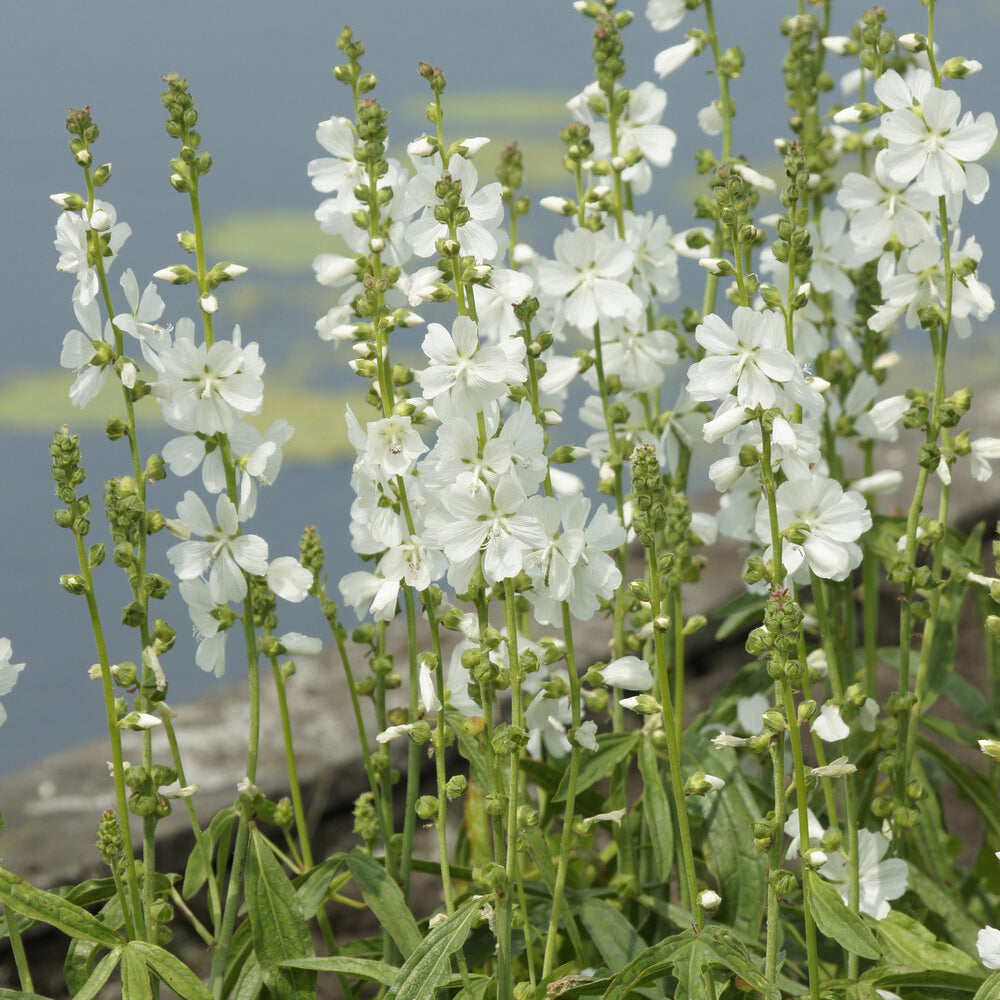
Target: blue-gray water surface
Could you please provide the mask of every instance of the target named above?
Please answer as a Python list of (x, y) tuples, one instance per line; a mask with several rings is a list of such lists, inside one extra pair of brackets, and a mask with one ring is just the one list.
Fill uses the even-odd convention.
[[(452, 96), (558, 91), (568, 99), (591, 79), (591, 23), (556, 1), (363, 0), (354, 3), (306, 0), (283, 6), (256, 0), (148, 4), (111, 0), (95, 5), (16, 2), (5, 4), (0, 83), (4, 165), (0, 215), (9, 225), (3, 266), (0, 389), (27, 374), (57, 370), (62, 337), (75, 323), (70, 303), (74, 279), (55, 272), (53, 192), (80, 189), (80, 172), (66, 150), (66, 108), (89, 104), (102, 133), (95, 153), (115, 165), (112, 180), (102, 192), (134, 230), (114, 273), (128, 265), (143, 284), (154, 270), (180, 260), (174, 233), (190, 227), (186, 201), (169, 189), (167, 160), (177, 150), (164, 132), (159, 74), (175, 70), (188, 77), (201, 117), (199, 127), (215, 164), (201, 191), (207, 222), (269, 210), (311, 213), (320, 198), (307, 183), (304, 165), (322, 152), (313, 140), (316, 123), (334, 114), (349, 114), (348, 91), (333, 81), (330, 68), (341, 60), (334, 41), (346, 22), (367, 45), (365, 66), (379, 76), (378, 96), (391, 111), (396, 143), (424, 131), (419, 112), (427, 91), (415, 72), (418, 59), (443, 66)], [(76, 569), (70, 535), (55, 528), (46, 434), (0, 429), (0, 629), (28, 667), (4, 702), (9, 718), (0, 733), (0, 773), (106, 732), (100, 693), (87, 671), (96, 658), (83, 601), (60, 590), (58, 576)], [(738, 109), (735, 148), (765, 167), (777, 165), (771, 139), (786, 132), (779, 64), (785, 46), (776, 21), (798, 7), (792, 0), (716, 0), (722, 44), (742, 46), (747, 70), (734, 86)], [(295, 553), (302, 525), (316, 523), (327, 543), (333, 579), (357, 565), (347, 543), (348, 496), (345, 467), (287, 463), (276, 486), (264, 493), (252, 529), (267, 536), (273, 554)], [(669, 102), (664, 120), (680, 136), (675, 159), (642, 206), (667, 211), (675, 230), (691, 225), (686, 179), (695, 148), (714, 144), (695, 130), (696, 111), (715, 96), (706, 57), (666, 80)], [(941, 51), (988, 61), (1000, 47), (1000, 11), (995, 0), (937, 4)], [(267, 360), (279, 363), (315, 335), (307, 311), (279, 305), (257, 312), (243, 339), (257, 339)], [(179, 703), (219, 683), (195, 668), (187, 615), (180, 601), (170, 598), (163, 610), (181, 634), (175, 651), (165, 658), (172, 703)], [(651, 33), (640, 10), (626, 37), (630, 86), (649, 78), (654, 54), (702, 22), (697, 11), (668, 36)], [(113, 661), (138, 658), (131, 638), (114, 626), (126, 597), (123, 577), (108, 562), (98, 575)], [(83, 440), (90, 495), (97, 503), (104, 479), (128, 470), (125, 452), (94, 429)], [(982, 275), (995, 286), (998, 215), (995, 196), (980, 209), (966, 209), (986, 251)], [(984, 72), (960, 85), (964, 108), (996, 110), (1000, 70), (988, 63)], [(324, 623), (314, 606), (283, 607), (281, 627), (323, 636)], [(922, 29), (926, 12), (917, 0), (891, 4), (892, 27), (900, 31)], [(170, 318), (192, 312), (191, 289), (161, 288)], [(169, 514), (187, 483), (172, 480), (155, 488), (155, 500)], [(312, 278), (307, 266), (299, 276), (267, 276), (262, 288), (303, 289)], [(525, 226), (542, 251), (553, 227), (537, 210)], [(844, 31), (865, 6), (838, 3), (834, 30)], [(462, 135), (493, 134), (488, 115), (471, 122), (466, 109)], [(166, 431), (150, 431), (142, 444), (146, 452), (163, 444)], [(159, 537), (152, 547), (154, 565), (168, 573)], [(93, 540), (107, 538), (98, 506), (94, 518)], [(531, 194), (571, 193), (558, 181)], [(228, 680), (243, 676), (233, 649)], [(57, 424), (77, 417), (68, 400)], [(223, 324), (232, 285), (221, 290)]]

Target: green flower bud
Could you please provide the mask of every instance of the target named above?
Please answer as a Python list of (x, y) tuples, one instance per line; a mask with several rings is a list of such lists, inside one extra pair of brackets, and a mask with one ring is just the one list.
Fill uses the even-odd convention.
[(64, 574), (60, 576), (60, 585), (69, 593), (76, 595), (81, 595), (87, 593), (87, 587), (85, 579), (80, 574)]
[(431, 795), (425, 795), (419, 797), (415, 805), (415, 810), (418, 816), (423, 820), (428, 821), (432, 821), (437, 818), (438, 808), (438, 797)]
[(449, 800), (454, 800), (464, 795), (468, 787), (468, 781), (464, 775), (456, 775), (447, 781), (445, 788), (446, 795)]
[(769, 882), (775, 889), (779, 898), (788, 898), (798, 890), (798, 879), (794, 873), (781, 869), (777, 869), (770, 874)]
[(696, 614), (691, 616), (685, 623), (681, 633), (686, 636), (692, 635), (702, 630), (707, 624), (708, 620), (705, 615)]

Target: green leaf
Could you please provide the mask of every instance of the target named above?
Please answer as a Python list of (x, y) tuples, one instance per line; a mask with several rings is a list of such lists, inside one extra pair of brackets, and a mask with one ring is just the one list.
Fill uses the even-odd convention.
[(863, 974), (862, 981), (869, 983), (873, 987), (895, 990), (901, 988), (960, 990), (971, 994), (975, 992), (983, 982), (983, 975), (982, 971), (975, 977), (966, 976), (932, 970), (904, 971), (894, 968), (876, 967)]
[(247, 910), (252, 929), (254, 947), (265, 985), (281, 1000), (307, 1000), (315, 995), (315, 974), (307, 971), (281, 968), (283, 959), (309, 956), (314, 953), (312, 939), (292, 884), (264, 838), (256, 827), (252, 826), (246, 865), (245, 891)]
[(750, 592), (740, 594), (717, 609), (711, 615), (712, 619), (724, 618), (715, 635), (715, 641), (720, 642), (742, 630), (752, 623), (758, 623), (761, 619), (767, 596)]
[(102, 947), (94, 942), (80, 938), (70, 939), (63, 967), (63, 973), (67, 990), (71, 996), (75, 996), (84, 986), (92, 972), (92, 964), (95, 960), (96, 953)]
[(133, 946), (136, 942), (132, 941), (122, 950), (121, 974), (122, 1000), (152, 1000), (152, 990), (145, 962), (142, 956)]
[(946, 679), (941, 692), (951, 701), (959, 707), (969, 722), (983, 730), (987, 730), (992, 727), (994, 719), (988, 702), (976, 687), (958, 673), (950, 673)]
[(93, 1000), (100, 992), (117, 965), (125, 946), (124, 942), (105, 955), (94, 967), (89, 977), (80, 989), (73, 993), (74, 1000)]
[(968, 590), (966, 586), (958, 585), (946, 585), (939, 591), (937, 608), (933, 621), (934, 625), (929, 654), (929, 669), (926, 676), (926, 691), (923, 698), (923, 709), (928, 708), (942, 689), (954, 668), (958, 629), (958, 622)]
[(386, 873), (382, 866), (359, 848), (355, 848), (346, 859), (352, 876), (361, 889), (363, 897), (382, 927), (389, 933), (406, 960), (421, 943), (422, 939), (418, 926), (407, 905), (400, 889)]
[(226, 962), (226, 966), (223, 982), (223, 996), (229, 996), (234, 993), (238, 981), (244, 979), (247, 974), (247, 970), (251, 963), (257, 968), (259, 977), (259, 967), (253, 952), (252, 928), (249, 920), (245, 920), (235, 929)]
[(982, 985), (976, 993), (973, 1000), (1000, 1000), (1000, 970), (989, 977)]
[[(209, 874), (205, 867), (201, 851), (197, 843), (188, 858), (181, 893), (184, 899), (190, 899), (204, 884)], [(214, 816), (203, 835), (203, 839), (208, 843), (210, 857), (221, 835), (229, 829), (235, 816), (235, 810), (232, 806), (222, 810)]]
[(49, 1000), (51, 999), (35, 993), (32, 993), (0, 987), (0, 1000)]
[[(538, 823), (544, 829), (556, 814), (561, 819), (565, 809), (557, 809), (554, 797), (567, 773), (566, 768), (558, 769), (549, 764), (525, 758), (520, 763), (520, 771), (531, 781), (547, 794), (546, 808)], [(575, 810), (578, 815), (595, 815), (603, 811), (605, 799), (595, 791), (581, 790), (578, 784), (575, 805)]]
[(5, 870), (0, 869), (0, 902), (16, 912), (57, 928), (69, 937), (93, 940), (112, 950), (124, 943), (124, 939), (83, 908), (55, 894), (37, 888)]
[(731, 926), (743, 937), (756, 939), (766, 903), (767, 858), (755, 849), (750, 831), (751, 824), (760, 813), (744, 777), (739, 770), (737, 755), (731, 750), (720, 750), (709, 745), (700, 732), (687, 734), (683, 746), (685, 765), (692, 769), (701, 768), (724, 779), (727, 785), (710, 795), (697, 798), (695, 805), (703, 810), (705, 844), (708, 866), (717, 879), (723, 901), (715, 919)]
[(639, 744), (638, 764), (644, 787), (642, 802), (643, 815), (650, 837), (658, 880), (664, 884), (668, 881), (673, 862), (674, 842), (672, 816), (659, 768), (657, 755), (650, 738), (643, 738)]
[(314, 916), (327, 897), (332, 879), (346, 863), (346, 853), (340, 852), (333, 855), (306, 873), (295, 878), (293, 882), (303, 915), (308, 920)]
[(804, 877), (808, 886), (808, 900), (811, 912), (821, 932), (850, 952), (869, 959), (878, 959), (881, 953), (874, 936), (859, 914), (853, 913), (844, 902), (836, 888), (813, 871), (805, 870)]
[(588, 932), (591, 941), (598, 951), (603, 961), (611, 972), (616, 972), (639, 954), (646, 948), (646, 944), (625, 917), (607, 901), (597, 898), (590, 898), (583, 901), (577, 912), (580, 920)]
[(250, 952), (246, 960), (240, 968), (239, 975), (235, 982), (232, 994), (233, 1000), (255, 1000), (263, 992), (263, 976), (258, 962), (254, 953)]
[[(534, 862), (545, 885), (550, 900), (553, 895), (557, 871), (553, 864), (549, 846), (538, 826), (524, 828), (519, 834), (523, 841), (529, 855)], [(564, 904), (561, 915), (574, 950), (577, 954), (583, 954), (584, 944), (571, 907)]]
[[(638, 731), (629, 733), (606, 733), (597, 737), (598, 748), (597, 752), (587, 752), (581, 761), (577, 781), (577, 793), (584, 791), (598, 781), (608, 776), (617, 764), (624, 760), (632, 753), (642, 737)], [(555, 802), (565, 802), (569, 781), (568, 769), (564, 774), (553, 800)]]
[(460, 906), (448, 919), (431, 930), (407, 958), (397, 978), (386, 995), (386, 1000), (432, 1000), (436, 989), (449, 973), (450, 957), (462, 947), (472, 924), (483, 905), (482, 900), (473, 897)]
[(700, 936), (702, 940), (710, 945), (710, 956), (715, 964), (721, 965), (737, 975), (768, 1000), (781, 1000), (781, 992), (776, 985), (769, 983), (762, 972), (754, 963), (748, 950), (732, 931), (721, 925), (712, 924), (703, 930)]
[(648, 948), (631, 961), (614, 976), (609, 987), (605, 992), (603, 1000), (624, 1000), (637, 988), (650, 981), (670, 972), (683, 954), (690, 951), (696, 939), (693, 929), (686, 929), (678, 934), (670, 937)]
[(968, 801), (975, 807), (994, 842), (1000, 844), (1000, 815), (996, 807), (996, 792), (984, 778), (933, 742), (919, 734), (917, 738), (920, 749), (929, 754), (938, 762), (954, 784), (959, 796)]
[(908, 875), (908, 888), (916, 893), (923, 903), (931, 910), (942, 917), (948, 935), (953, 943), (971, 954), (974, 950), (980, 926), (968, 915), (965, 902), (961, 896), (936, 880), (931, 878), (915, 865), (910, 865)]
[(147, 966), (175, 993), (185, 1000), (212, 1000), (212, 995), (195, 973), (178, 958), (163, 948), (141, 940), (134, 940), (126, 947), (129, 951), (138, 953), (144, 960)]
[(934, 934), (911, 917), (899, 910), (893, 909), (886, 918), (878, 922), (878, 938), (883, 947), (887, 960), (914, 969), (924, 969), (982, 978), (982, 968), (979, 963), (966, 953), (936, 938)]
[(358, 977), (390, 986), (400, 972), (399, 968), (380, 961), (338, 955), (284, 960), (281, 964), (285, 967), (323, 971)]

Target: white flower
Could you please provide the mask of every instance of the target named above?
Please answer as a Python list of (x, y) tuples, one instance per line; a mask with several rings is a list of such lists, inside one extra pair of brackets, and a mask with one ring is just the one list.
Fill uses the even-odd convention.
[[(871, 516), (861, 495), (855, 491), (844, 492), (839, 482), (812, 472), (807, 476), (788, 480), (780, 485), (775, 493), (779, 529), (788, 536), (781, 553), (785, 569), (795, 579), (808, 579), (809, 570), (824, 579), (843, 580), (860, 564), (862, 552), (856, 540), (872, 526)], [(761, 540), (770, 539), (770, 526), (766, 504), (761, 504), (757, 510), (756, 529)], [(771, 548), (769, 544), (765, 559), (770, 558)]]
[(540, 690), (525, 711), (525, 724), (529, 731), (528, 756), (540, 760), (543, 748), (548, 756), (559, 759), (566, 756), (571, 751), (571, 745), (566, 735), (566, 727), (572, 720), (572, 714), (567, 696), (556, 699), (547, 696), (545, 690)]
[(696, 38), (689, 38), (684, 42), (670, 47), (658, 53), (654, 60), (653, 69), (662, 78), (678, 69), (692, 57), (698, 54), (700, 50), (700, 45)]
[[(624, 111), (617, 121), (617, 155), (623, 157), (632, 150), (639, 149), (643, 157), (636, 163), (622, 170), (621, 179), (631, 184), (635, 193), (642, 194), (649, 190), (652, 178), (650, 163), (663, 168), (670, 163), (677, 138), (672, 130), (659, 124), (667, 103), (667, 93), (648, 81), (643, 81), (632, 90)], [(566, 105), (578, 118), (590, 126), (590, 137), (594, 144), (594, 155), (609, 159), (612, 155), (610, 128), (606, 121), (594, 117), (589, 105), (590, 98), (602, 95), (599, 86), (595, 81)]]
[(983, 437), (971, 442), (970, 449), (971, 466), (973, 477), (978, 481), (983, 482), (987, 481), (992, 477), (993, 471), (990, 461), (1000, 460), (1000, 438)]
[(599, 748), (596, 737), (597, 729), (596, 722), (589, 720), (582, 723), (575, 731), (573, 735), (574, 739), (578, 746), (589, 751), (596, 752)]
[(520, 384), (527, 376), (522, 360), (525, 355), (524, 341), (520, 339), (506, 341), (498, 346), (480, 343), (477, 325), (466, 316), (457, 316), (450, 332), (438, 323), (430, 323), (421, 348), (432, 363), (416, 376), (426, 399), (433, 400), (447, 393), (455, 409), (472, 414), (484, 410), (489, 402), (500, 398), (507, 393), (509, 385)]
[(101, 245), (110, 251), (110, 255), (104, 257), (104, 266), (107, 271), (119, 249), (131, 233), (130, 227), (125, 223), (115, 224), (116, 214), (114, 207), (105, 202), (97, 200), (94, 204), (94, 217), (88, 220), (86, 209), (79, 213), (64, 212), (57, 221), (54, 245), (60, 254), (56, 270), (76, 274), (77, 282), (74, 297), (87, 306), (101, 291), (96, 269), (88, 264), (88, 231), (92, 223), (100, 222), (103, 232), (110, 230), (107, 236), (100, 238)]
[[(974, 163), (988, 152), (997, 139), (997, 128), (993, 115), (987, 111), (974, 118), (970, 111), (959, 120), (961, 101), (956, 93), (929, 86), (920, 95), (920, 116), (907, 105), (883, 115), (880, 130), (889, 143), (885, 165), (894, 181), (905, 184), (915, 179), (934, 197), (953, 195), (964, 191), (971, 202), (979, 204), (989, 187), (988, 176), (983, 168)], [(900, 105), (905, 85), (895, 71), (890, 70), (875, 83), (876, 94), (891, 107)]]
[[(25, 667), (25, 663), (10, 663), (12, 655), (12, 644), (8, 638), (0, 637), (0, 696), (8, 694), (14, 686), (20, 673)], [(7, 715), (5, 709), (0, 704), (0, 726), (6, 719)]]
[(844, 177), (837, 195), (838, 205), (852, 213), (850, 228), (850, 234), (855, 246), (864, 251), (875, 249), (880, 250), (894, 234), (905, 248), (934, 237), (934, 229), (922, 213), (936, 209), (932, 201), (919, 187), (911, 187), (893, 181), (888, 171), (884, 150), (875, 159), (875, 180), (853, 171)]
[(211, 597), (207, 583), (199, 578), (180, 581), (179, 590), (181, 595), (188, 607), (188, 612), (195, 629), (195, 636), (198, 641), (195, 660), (197, 666), (203, 671), (214, 673), (216, 677), (223, 677), (225, 670), (225, 648), (226, 630), (219, 630), (220, 621), (216, 616), (217, 602)]
[(723, 131), (724, 120), (721, 112), (716, 102), (713, 102), (699, 110), (697, 117), (698, 126), (705, 135), (712, 136), (718, 135)]
[(201, 498), (191, 490), (177, 506), (178, 517), (196, 534), (203, 537), (205, 541), (186, 541), (172, 547), (166, 553), (180, 581), (192, 580), (209, 571), (209, 594), (217, 604), (243, 599), (248, 591), (243, 572), (259, 576), (267, 572), (267, 542), (256, 535), (240, 535), (236, 508), (225, 494), (217, 498), (215, 523), (211, 518)]
[(110, 324), (106, 323), (102, 332), (100, 309), (96, 300), (92, 298), (86, 302), (79, 298), (73, 302), (74, 312), (83, 330), (71, 330), (65, 335), (60, 356), (60, 366), (76, 371), (76, 377), (70, 389), (70, 399), (73, 405), (83, 407), (97, 395), (105, 383), (114, 358), (113, 337)]
[(981, 961), (986, 968), (995, 970), (1000, 968), (1000, 930), (988, 925), (980, 930), (977, 937), (977, 950)]
[[(883, 861), (890, 842), (880, 833), (862, 829), (858, 833), (858, 863), (860, 896), (859, 903), (860, 912), (879, 920), (885, 919), (890, 910), (889, 901), (899, 898), (906, 891), (908, 878), (907, 862), (896, 857)], [(843, 854), (838, 853), (831, 856), (821, 872), (822, 876), (836, 886), (846, 904), (848, 900), (849, 882), (850, 878), (847, 860)]]
[(452, 564), (449, 570), (449, 583), (460, 592), (464, 590), (482, 552), (482, 569), (488, 584), (517, 575), (523, 567), (525, 554), (532, 548), (544, 544), (544, 533), (536, 517), (520, 512), (527, 498), (518, 480), (506, 475), (499, 482), (494, 492), (481, 489), (472, 492), (458, 485), (441, 493), (442, 507), (428, 514), (426, 535), (429, 543), (441, 549)]
[(313, 584), (313, 574), (300, 563), (298, 559), (290, 556), (283, 556), (273, 560), (267, 565), (266, 576), (269, 588), (278, 596), (293, 603), (299, 603), (304, 600)]
[(641, 691), (649, 690), (653, 684), (653, 677), (652, 672), (647, 662), (634, 656), (625, 656), (611, 662), (600, 671), (607, 686), (623, 688), (628, 690)]
[(828, 703), (823, 705), (823, 707), (811, 726), (811, 731), (815, 732), (824, 742), (833, 742), (845, 739), (850, 735), (850, 729), (843, 720), (838, 706)]
[(620, 826), (626, 811), (623, 807), (620, 809), (594, 815), (580, 820), (580, 825), (587, 831), (600, 822), (608, 822)]
[[(625, 542), (625, 531), (618, 517), (602, 505), (587, 524), (591, 506), (589, 500), (577, 494), (553, 504), (537, 504), (533, 501), (526, 509), (536, 514), (546, 538), (545, 544), (535, 547), (525, 560), (525, 569), (532, 577), (534, 588), (527, 593), (536, 619), (540, 624), (561, 625), (561, 601), (567, 601), (572, 615), (580, 621), (588, 621), (599, 608), (601, 600), (610, 598), (620, 583), (620, 571), (608, 553)], [(561, 520), (561, 534), (557, 526)]]
[(456, 229), (461, 254), (474, 256), (478, 261), (491, 261), (506, 248), (507, 236), (502, 228), (503, 210), (501, 184), (495, 181), (478, 190), (478, 174), (472, 162), (460, 156), (451, 156), (446, 172), (442, 172), (440, 156), (432, 156), (415, 161), (416, 172), (405, 189), (404, 211), (407, 215), (419, 210), (421, 214), (406, 226), (406, 237), (417, 257), (426, 258), (436, 255), (435, 241), (450, 236), (448, 225), (435, 219), (435, 209), (444, 204), (436, 191), (439, 182), (445, 179), (461, 183), (461, 204), (468, 212), (468, 220)]
[(319, 638), (310, 637), (298, 632), (291, 631), (277, 637), (285, 655), (318, 655), (322, 649), (322, 642)]
[(847, 756), (841, 756), (825, 765), (817, 766), (810, 769), (811, 774), (818, 777), (837, 777), (857, 772), (857, 766), (849, 762)]
[(155, 284), (150, 282), (140, 296), (138, 283), (132, 270), (127, 268), (121, 277), (120, 283), (129, 306), (129, 312), (116, 315), (112, 321), (121, 331), (129, 334), (140, 341), (145, 356), (148, 349), (158, 352), (170, 346), (169, 326), (161, 327), (156, 322), (162, 314), (165, 308), (164, 302), (156, 290)]
[(732, 747), (743, 747), (749, 742), (749, 738), (738, 737), (726, 732), (722, 732), (713, 737), (711, 741), (714, 746), (718, 749), (722, 749)]
[(539, 282), (546, 294), (554, 299), (559, 318), (587, 334), (601, 318), (639, 317), (643, 303), (627, 284), (632, 275), (635, 256), (625, 243), (604, 233), (598, 234), (584, 228), (561, 232), (554, 240), (555, 261), (543, 261), (539, 268)]
[[(784, 832), (792, 838), (785, 854), (786, 859), (794, 857), (800, 850), (800, 836), (798, 808), (790, 811), (783, 828)], [(807, 809), (807, 815), (808, 835), (810, 843), (805, 849), (813, 842), (822, 839), (824, 828), (811, 809)]]
[(739, 698), (736, 705), (738, 726), (742, 731), (756, 735), (764, 730), (762, 715), (770, 706), (770, 701), (768, 697), (760, 692), (752, 695)]
[(757, 312), (741, 305), (734, 310), (731, 327), (715, 314), (709, 314), (696, 330), (696, 339), (706, 352), (706, 357), (689, 367), (687, 391), (694, 400), (725, 400), (735, 389), (738, 406), (745, 408), (776, 406), (782, 398), (781, 385), (801, 378), (800, 366), (785, 347), (784, 319), (779, 312)]
[(428, 450), (419, 434), (413, 426), (410, 416), (392, 415), (381, 420), (369, 422), (367, 426), (368, 460), (381, 466), (387, 475), (394, 476), (405, 475), (412, 470), (419, 456)]
[[(483, 714), (482, 709), (468, 693), (471, 677), (470, 671), (462, 665), (462, 655), (466, 650), (478, 648), (478, 641), (462, 640), (452, 652), (444, 685), (445, 703), (467, 717), (479, 716)], [(437, 695), (435, 677), (428, 666), (421, 665), (418, 678), (421, 699), (428, 711), (435, 712), (440, 711), (441, 705)], [(478, 635), (478, 622), (474, 628)]]
[(376, 735), (376, 741), (381, 744), (386, 744), (398, 738), (409, 735), (415, 728), (415, 723), (391, 726), (385, 730)]
[(204, 345), (196, 346), (193, 339), (193, 323), (183, 318), (177, 325), (177, 336), (172, 347), (158, 354), (162, 374), (157, 391), (161, 397), (164, 420), (179, 430), (209, 434), (229, 431), (241, 416), (259, 413), (262, 404), (264, 363), (254, 343), (241, 347), (239, 327), (235, 327), (232, 341), (218, 340), (209, 348)]
[(306, 169), (315, 190), (325, 193), (334, 192), (342, 189), (349, 190), (366, 179), (365, 165), (355, 160), (354, 155), (356, 137), (352, 123), (347, 118), (333, 117), (317, 125), (316, 139), (332, 156), (311, 160)]
[(655, 31), (660, 32), (666, 31), (674, 27), (681, 22), (687, 10), (686, 0), (648, 0), (645, 13), (648, 20)]

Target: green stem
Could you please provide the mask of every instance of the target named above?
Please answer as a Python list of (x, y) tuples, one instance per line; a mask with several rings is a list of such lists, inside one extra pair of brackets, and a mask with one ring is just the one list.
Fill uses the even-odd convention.
[[(574, 738), (571, 742), (571, 747), (566, 796), (566, 803), (561, 832), (555, 882), (552, 895), (552, 907), (546, 939), (542, 973), (542, 978), (546, 979), (552, 971), (565, 887), (573, 838), (572, 824), (580, 764), (580, 748)], [(581, 723), (580, 694), (580, 685), (572, 636), (572, 620), (568, 606), (564, 601), (562, 608), (563, 627), (566, 643), (566, 655), (570, 692), (571, 724), (575, 733)]]
[[(674, 803), (681, 840), (682, 873), (687, 893), (688, 902), (697, 930), (701, 930), (704, 925), (704, 916), (697, 902), (697, 880), (681, 765), (680, 735), (676, 724), (671, 695), (664, 644), (663, 632), (655, 628), (653, 635), (663, 723), (667, 739), (668, 759)], [(656, 543), (654, 539), (647, 549), (647, 573), (651, 604), (655, 608), (659, 608), (661, 603)], [(680, 627), (675, 621), (671, 627)]]
[[(790, 687), (786, 680), (776, 680), (776, 684), (782, 696), (791, 739), (799, 826), (800, 850), (807, 851), (810, 843), (808, 825), (808, 807), (801, 739), (796, 711)], [(820, 1000), (818, 955), (816, 929), (811, 909), (811, 891), (808, 878), (803, 877), (802, 883), (803, 895), (803, 908), (811, 1000)]]
[[(404, 898), (408, 900), (409, 894), (414, 838), (416, 827), (416, 805), (419, 793), (421, 753), (418, 744), (409, 739), (408, 746), (405, 807), (402, 843), (399, 858), (399, 879)], [(419, 666), (417, 661), (418, 643), (416, 631), (416, 613), (412, 587), (404, 586), (403, 590), (406, 612), (408, 639), (409, 677), (409, 721), (416, 721), (419, 713)]]
[(779, 936), (781, 925), (778, 889), (774, 876), (782, 867), (783, 832), (786, 815), (786, 802), (784, 784), (784, 756), (785, 748), (783, 735), (779, 734), (778, 738), (773, 740), (769, 748), (772, 762), (774, 806), (774, 833), (769, 853), (768, 876), (768, 896), (766, 914), (765, 976), (768, 984), (774, 984), (777, 976), (777, 960)]
[(4, 907), (0, 903), (0, 911), (6, 918), (7, 929), (21, 990), (27, 993), (34, 993), (34, 987), (19, 928), (19, 917), (13, 910)]
[(86, 586), (85, 594), (100, 667), (112, 762), (112, 774), (114, 782), (119, 826), (122, 837), (125, 860), (125, 873), (132, 909), (131, 916), (127, 908), (122, 908), (126, 932), (130, 939), (137, 936), (144, 939), (145, 933), (144, 914), (134, 856), (124, 778), (124, 762), (121, 740), (121, 732), (118, 726), (110, 662), (95, 594), (93, 576), (81, 534), (74, 530), (78, 561)]
[[(211, 848), (198, 821), (197, 815), (191, 796), (182, 796), (204, 869), (210, 875), (206, 880), (209, 894), (209, 909), (214, 930), (217, 930), (221, 914), (221, 908), (218, 887), (214, 878), (210, 877), (212, 871)], [(183, 788), (188, 785), (172, 720), (173, 713), (162, 703), (160, 714), (163, 727), (171, 752), (174, 767), (178, 775), (179, 784)]]
[[(520, 753), (516, 751), (510, 754), (508, 786), (504, 892), (498, 903), (497, 921), (498, 931), (498, 967), (499, 975), (497, 991), (498, 1000), (510, 1000), (513, 996), (513, 979), (511, 967), (511, 935), (513, 915), (513, 891), (517, 878), (517, 820)], [(519, 655), (518, 651), (515, 597), (512, 579), (503, 580), (512, 707), (512, 727), (524, 729)]]

